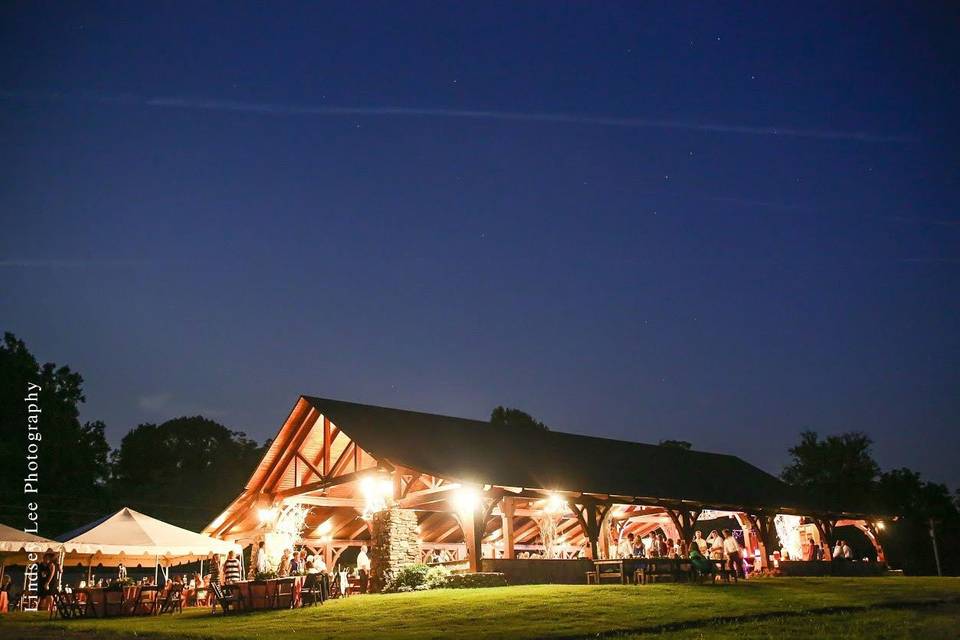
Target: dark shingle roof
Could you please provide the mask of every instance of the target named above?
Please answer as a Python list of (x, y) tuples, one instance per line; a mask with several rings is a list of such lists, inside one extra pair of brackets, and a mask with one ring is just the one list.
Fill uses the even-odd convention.
[(395, 463), (440, 477), (481, 484), (620, 495), (665, 500), (688, 500), (719, 508), (726, 507), (788, 509), (814, 508), (792, 488), (769, 474), (735, 456), (717, 454), (529, 428), (497, 427), (488, 422), (303, 396), (315, 409), (328, 417), (364, 450)]

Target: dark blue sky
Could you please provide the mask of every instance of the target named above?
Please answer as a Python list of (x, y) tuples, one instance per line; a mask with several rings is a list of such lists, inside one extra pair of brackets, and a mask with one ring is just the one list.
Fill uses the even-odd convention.
[(25, 339), (38, 357), (72, 365), (87, 379), (86, 419), (104, 419), (114, 442), (134, 424), (201, 412), (261, 439), (272, 436), (299, 393), (482, 418), (498, 403), (525, 408), (556, 429), (639, 440), (688, 439), (701, 449), (731, 452), (778, 473), (800, 430), (869, 432), (883, 467), (907, 465), (957, 488), (960, 444), (960, 127), (960, 20), (951, 3), (738, 5), (659, 3), (155, 3), (20, 3), (0, 7), (0, 213), (0, 299), (3, 327)]

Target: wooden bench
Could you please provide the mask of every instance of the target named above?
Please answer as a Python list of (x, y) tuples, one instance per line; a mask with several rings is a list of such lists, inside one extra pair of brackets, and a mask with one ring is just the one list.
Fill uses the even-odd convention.
[[(600, 584), (605, 580), (615, 580), (621, 584), (625, 584), (626, 580), (623, 563), (623, 560), (595, 560), (594, 562), (596, 577), (596, 584)], [(588, 575), (588, 580), (591, 578)]]

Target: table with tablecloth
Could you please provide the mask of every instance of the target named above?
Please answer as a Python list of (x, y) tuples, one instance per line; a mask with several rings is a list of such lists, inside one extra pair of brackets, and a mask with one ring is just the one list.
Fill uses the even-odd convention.
[[(88, 610), (96, 617), (106, 617), (106, 592), (118, 592), (120, 589), (105, 587), (89, 587), (77, 590), (78, 600), (83, 603), (87, 604)], [(122, 602), (121, 611), (112, 615), (122, 615), (127, 612), (125, 610), (129, 605), (137, 600), (140, 590), (140, 585), (129, 585), (122, 588)]]
[(243, 598), (244, 608), (250, 610), (276, 608), (287, 608), (301, 606), (301, 594), (305, 576), (291, 576), (293, 577), (271, 579), (255, 581), (243, 581), (224, 586), (225, 589), (237, 589)]

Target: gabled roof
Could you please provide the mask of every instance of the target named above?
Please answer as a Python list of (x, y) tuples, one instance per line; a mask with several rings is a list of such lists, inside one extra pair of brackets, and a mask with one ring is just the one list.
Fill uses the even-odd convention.
[(780, 509), (803, 509), (805, 502), (792, 487), (738, 457), (530, 428), (498, 427), (482, 421), (374, 406), (308, 396), (302, 398), (331, 421), (369, 454), (415, 470), (452, 480), (502, 486), (615, 495), (646, 499), (691, 501), (716, 508), (730, 507)]

